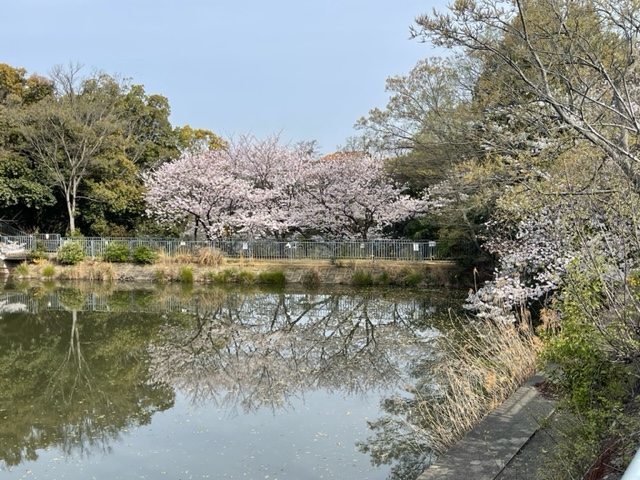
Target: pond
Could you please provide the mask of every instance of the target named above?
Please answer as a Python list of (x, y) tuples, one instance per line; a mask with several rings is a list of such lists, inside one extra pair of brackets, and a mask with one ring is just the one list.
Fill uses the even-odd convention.
[(279, 479), (415, 479), (430, 457), (428, 446), (391, 427), (399, 424), (388, 421), (392, 406), (416, 381), (411, 375), (412, 367), (434, 354), (431, 340), (439, 335), (441, 322), (447, 322), (447, 309), (462, 303), (456, 292), (390, 290), (269, 290), (117, 284), (97, 289), (90, 284), (40, 285), (7, 286), (0, 295), (0, 479)]

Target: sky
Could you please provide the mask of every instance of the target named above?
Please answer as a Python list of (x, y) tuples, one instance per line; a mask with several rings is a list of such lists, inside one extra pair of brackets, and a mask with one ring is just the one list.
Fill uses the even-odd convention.
[(246, 133), (261, 138), (279, 133), (282, 143), (316, 140), (322, 153), (330, 153), (356, 133), (353, 124), (373, 108), (386, 106), (385, 80), (390, 76), (405, 75), (421, 59), (441, 53), (429, 45), (410, 39), (409, 28), (418, 15), (445, 8), (446, 0), (37, 0), (0, 0), (0, 62), (46, 76), (54, 65), (82, 64), (87, 75), (94, 70), (130, 78), (132, 83), (144, 85), (146, 93), (167, 96), (172, 111), (170, 119), (173, 125), (207, 129), (226, 138)]

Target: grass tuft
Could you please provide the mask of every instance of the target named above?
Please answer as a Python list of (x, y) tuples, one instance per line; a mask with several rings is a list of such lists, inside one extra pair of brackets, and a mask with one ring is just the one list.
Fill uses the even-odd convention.
[(48, 263), (42, 266), (42, 275), (46, 278), (50, 279), (51, 278), (55, 275), (55, 268), (53, 264)]
[(225, 259), (223, 254), (219, 250), (209, 247), (204, 247), (199, 249), (196, 258), (194, 259), (196, 263), (206, 266), (218, 267), (224, 264)]
[(179, 276), (179, 280), (181, 283), (188, 284), (193, 284), (194, 280), (194, 276), (193, 269), (189, 267), (184, 267), (180, 272)]
[(277, 270), (279, 271), (265, 271), (259, 273), (258, 278), (259, 283), (269, 285), (284, 286), (286, 283), (286, 277), (283, 271)]

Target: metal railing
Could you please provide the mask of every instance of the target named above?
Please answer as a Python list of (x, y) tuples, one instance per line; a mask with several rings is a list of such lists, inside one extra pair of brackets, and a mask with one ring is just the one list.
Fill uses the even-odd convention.
[(72, 241), (80, 243), (88, 256), (95, 259), (103, 256), (110, 243), (126, 244), (132, 252), (138, 246), (143, 245), (169, 256), (180, 254), (197, 255), (199, 250), (204, 247), (219, 250), (226, 258), (250, 258), (260, 260), (303, 260), (376, 259), (414, 261), (429, 260), (447, 260), (463, 257), (472, 253), (472, 245), (450, 245), (445, 242), (377, 239), (379, 240), (292, 241), (242, 239), (206, 241), (190, 241), (175, 239), (144, 237), (80, 237), (68, 238), (53, 234), (39, 234), (41, 235), (0, 236), (0, 244), (19, 244), (27, 251), (34, 250), (38, 247), (49, 253), (55, 253), (64, 242)]

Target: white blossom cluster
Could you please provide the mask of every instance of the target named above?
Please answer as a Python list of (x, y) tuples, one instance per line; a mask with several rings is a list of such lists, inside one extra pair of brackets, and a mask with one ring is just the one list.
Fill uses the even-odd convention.
[(483, 246), (498, 257), (498, 265), (492, 279), (470, 294), (466, 306), (480, 316), (495, 318), (513, 318), (513, 312), (520, 306), (526, 306), (529, 301), (540, 299), (553, 292), (563, 285), (563, 280), (571, 263), (582, 269), (593, 268), (597, 263), (600, 274), (612, 281), (621, 281), (632, 268), (636, 268), (640, 252), (640, 239), (637, 232), (639, 223), (634, 212), (633, 202), (628, 195), (618, 197), (604, 195), (600, 197), (559, 197), (555, 203), (547, 203), (544, 207), (529, 213), (513, 227), (497, 221), (488, 223), (489, 237)]

